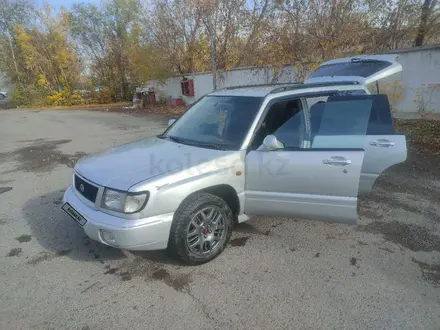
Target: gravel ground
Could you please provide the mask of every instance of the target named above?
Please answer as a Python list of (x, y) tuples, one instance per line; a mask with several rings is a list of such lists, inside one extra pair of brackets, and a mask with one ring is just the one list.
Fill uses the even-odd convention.
[(423, 148), (412, 143), (408, 162), (390, 169), (382, 176), (369, 197), (360, 201), (358, 227), (283, 218), (258, 217), (236, 227), (229, 247), (214, 261), (198, 267), (185, 267), (168, 258), (164, 252), (131, 252), (112, 249), (88, 239), (77, 224), (60, 210), (62, 194), (71, 181), (71, 168), (77, 159), (83, 155), (160, 132), (166, 127), (167, 118), (159, 115), (134, 116), (113, 112), (81, 111), (40, 111), (9, 110), (0, 112), (0, 303), (0, 329), (155, 329), (273, 329), (440, 329), (440, 323), (440, 184), (437, 155), (427, 155)]

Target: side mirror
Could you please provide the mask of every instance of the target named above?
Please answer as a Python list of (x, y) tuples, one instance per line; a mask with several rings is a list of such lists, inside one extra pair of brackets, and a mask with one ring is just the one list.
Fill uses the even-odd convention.
[(176, 120), (177, 119), (169, 119), (168, 123), (168, 127), (172, 125)]
[(263, 146), (264, 144), (265, 149), (271, 151), (280, 149), (284, 148), (284, 144), (277, 139), (274, 135), (267, 135), (263, 141)]

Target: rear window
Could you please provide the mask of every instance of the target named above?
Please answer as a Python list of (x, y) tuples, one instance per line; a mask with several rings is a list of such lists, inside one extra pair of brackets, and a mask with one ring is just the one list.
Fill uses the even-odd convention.
[(310, 75), (307, 79), (314, 78), (324, 77), (339, 76), (357, 76), (365, 78), (370, 76), (392, 65), (392, 63), (384, 61), (358, 61), (360, 62), (353, 61), (355, 62), (350, 62), (330, 64), (321, 66)]

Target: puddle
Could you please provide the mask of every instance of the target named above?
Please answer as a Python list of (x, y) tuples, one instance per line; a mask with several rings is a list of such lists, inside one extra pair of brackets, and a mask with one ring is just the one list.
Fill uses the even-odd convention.
[(234, 239), (231, 239), (229, 243), (230, 245), (235, 247), (240, 246), (244, 246), (248, 240), (250, 238), (247, 236), (243, 237), (237, 238)]
[(189, 291), (189, 285), (192, 281), (192, 277), (191, 274), (180, 273), (177, 269), (168, 270), (154, 262), (141, 257), (137, 257), (133, 260), (117, 267), (111, 267), (110, 265), (106, 265), (104, 274), (111, 274), (117, 276), (122, 281), (129, 281), (135, 277), (139, 277), (143, 278), (147, 281), (160, 281), (177, 291)]
[(72, 140), (59, 140), (47, 141), (42, 140), (38, 141), (34, 141), (34, 145), (23, 147), (8, 153), (0, 153), (0, 159), (5, 159), (7, 162), (12, 160), (18, 162), (18, 164), (14, 170), (4, 172), (7, 173), (19, 171), (30, 172), (44, 172), (49, 171), (58, 165), (65, 165), (72, 168), (78, 159), (86, 155), (86, 153), (81, 152), (77, 152), (73, 154), (65, 154), (58, 149), (59, 146), (70, 142)]
[(24, 234), (20, 236), (15, 238), (15, 240), (16, 240), (21, 243), (27, 242), (31, 241), (32, 237), (31, 235)]
[(20, 248), (15, 248), (11, 249), (7, 255), (9, 257), (20, 256), (22, 252), (22, 249)]
[(167, 285), (171, 287), (177, 291), (187, 290), (191, 281), (191, 275), (189, 274), (180, 274), (176, 276), (173, 277), (168, 271), (162, 268), (161, 268), (153, 272), (152, 277), (153, 279), (162, 281)]
[(132, 278), (129, 272), (123, 272), (119, 275), (121, 276), (121, 280), (124, 281), (130, 281)]

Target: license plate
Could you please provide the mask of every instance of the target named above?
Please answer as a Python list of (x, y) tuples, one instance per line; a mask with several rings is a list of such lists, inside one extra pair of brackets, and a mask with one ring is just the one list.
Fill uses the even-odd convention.
[(78, 223), (82, 226), (83, 226), (86, 224), (87, 220), (76, 211), (70, 204), (66, 203), (61, 208), (69, 215)]

